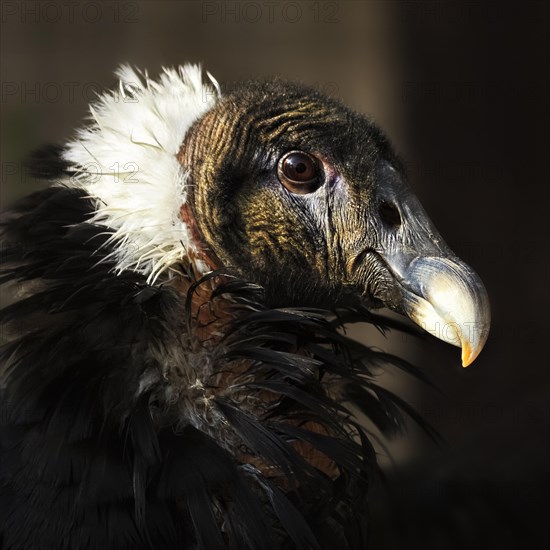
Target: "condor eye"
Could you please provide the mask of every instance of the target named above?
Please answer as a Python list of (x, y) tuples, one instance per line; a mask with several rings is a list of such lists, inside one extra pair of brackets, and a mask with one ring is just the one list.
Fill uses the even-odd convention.
[(280, 160), (278, 166), (278, 177), (282, 185), (292, 193), (301, 194), (306, 194), (315, 191), (322, 183), (322, 172), (319, 161), (314, 157), (304, 152), (298, 151), (292, 151), (283, 156)]

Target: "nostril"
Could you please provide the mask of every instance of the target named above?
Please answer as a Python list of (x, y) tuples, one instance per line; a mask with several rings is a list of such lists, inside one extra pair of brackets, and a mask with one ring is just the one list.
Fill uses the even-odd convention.
[(382, 220), (388, 225), (394, 228), (398, 228), (401, 224), (401, 217), (398, 210), (396, 206), (392, 204), (385, 201), (381, 201), (379, 208), (379, 213)]

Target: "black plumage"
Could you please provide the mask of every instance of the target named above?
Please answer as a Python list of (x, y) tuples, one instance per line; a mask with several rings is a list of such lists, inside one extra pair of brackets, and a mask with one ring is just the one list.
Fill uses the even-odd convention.
[[(364, 411), (383, 433), (392, 434), (402, 427), (401, 414), (391, 395), (376, 386), (368, 364), (393, 360), (346, 338), (336, 330), (339, 324), (327, 311), (306, 309), (270, 309), (262, 305), (262, 288), (233, 278), (215, 288), (212, 300), (230, 294), (236, 311), (253, 308), (251, 315), (236, 315), (214, 369), (229, 369), (233, 361), (249, 360), (249, 380), (226, 396), (215, 396), (216, 406), (233, 435), (248, 449), (238, 461), (210, 436), (190, 426), (183, 426), (170, 404), (159, 401), (164, 380), (153, 375), (146, 391), (137, 391), (144, 374), (160, 369), (152, 349), (169, 345), (187, 331), (187, 319), (174, 313), (184, 311), (183, 298), (170, 288), (151, 286), (135, 273), (110, 274), (108, 268), (108, 228), (88, 224), (92, 204), (79, 191), (54, 187), (30, 196), (14, 207), (6, 232), (3, 281), (37, 282), (31, 294), (3, 309), (2, 319), (12, 331), (23, 334), (5, 346), (2, 359), (8, 362), (9, 387), (2, 390), (1, 475), (6, 548), (200, 548), (307, 548), (362, 547), (365, 539), (366, 488), (376, 469), (376, 460), (367, 435), (342, 404), (329, 397), (319, 381), (324, 376), (336, 377), (344, 398)], [(297, 440), (305, 441), (335, 462), (341, 475), (336, 482), (309, 464), (291, 444)], [(267, 391), (279, 398), (256, 415), (240, 410), (233, 396), (240, 392), (253, 396)], [(285, 492), (276, 482), (244, 459), (258, 456), (299, 487)], [(299, 426), (311, 418), (333, 435), (319, 434)], [(382, 323), (370, 312), (356, 317)]]
[[(245, 86), (198, 115), (168, 156), (162, 143), (131, 132), (130, 144), (158, 154), (164, 167), (175, 165), (174, 181), (185, 171), (184, 194), (174, 194), (179, 203), (141, 210), (132, 203), (131, 187), (95, 189), (89, 169), (71, 158), (85, 150), (95, 161), (110, 150), (102, 140), (102, 132), (124, 133), (101, 121), (113, 113), (92, 111), (96, 125), (69, 147), (51, 147), (35, 156), (36, 172), (52, 180), (51, 186), (14, 204), (2, 224), (4, 242), (1, 281), (14, 290), (14, 300), (0, 312), (6, 336), (0, 373), (0, 539), (5, 549), (176, 549), (364, 549), (373, 535), (372, 514), (379, 525), (382, 499), (372, 504), (373, 487), (383, 483), (369, 425), (387, 438), (402, 434), (407, 415), (438, 442), (440, 437), (407, 402), (377, 384), (379, 368), (390, 364), (428, 383), (423, 373), (404, 360), (351, 340), (342, 329), (351, 322), (368, 322), (379, 328), (419, 332), (374, 310), (383, 304), (418, 321), (427, 318), (476, 321), (473, 335), (460, 335), (465, 366), (474, 360), (483, 345), (488, 327), (487, 298), (480, 279), (447, 248), (405, 183), (400, 164), (384, 136), (370, 121), (309, 89), (278, 82)], [(156, 94), (176, 84), (189, 94), (189, 73), (166, 73), (166, 82), (122, 87), (123, 96), (156, 102), (155, 117), (167, 106)], [(458, 290), (443, 303), (436, 291), (442, 279)], [(144, 169), (145, 185), (134, 192), (148, 192), (156, 183)], [(143, 227), (124, 226), (125, 216), (141, 223)], [(146, 199), (154, 200), (162, 183)], [(104, 106), (117, 99), (104, 96)]]

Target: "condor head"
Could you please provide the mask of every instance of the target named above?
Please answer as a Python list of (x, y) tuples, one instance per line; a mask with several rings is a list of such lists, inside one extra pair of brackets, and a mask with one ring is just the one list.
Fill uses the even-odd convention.
[(468, 366), (478, 356), (486, 340), (490, 324), (488, 296), (479, 276), (448, 248), (406, 182), (399, 162), (382, 132), (366, 118), (309, 89), (277, 82), (249, 85), (224, 97), (189, 130), (177, 159), (189, 170), (189, 195), (186, 201), (211, 266), (221, 265), (232, 268), (241, 276), (264, 286), (272, 306), (313, 305), (330, 308), (360, 303), (373, 307), (384, 306), (404, 314), (437, 337), (462, 348), (462, 366)]

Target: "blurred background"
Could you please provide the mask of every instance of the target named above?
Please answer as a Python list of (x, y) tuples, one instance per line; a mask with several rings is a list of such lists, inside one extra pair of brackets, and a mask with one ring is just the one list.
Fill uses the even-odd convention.
[[(439, 393), (391, 372), (386, 382), (414, 406), (446, 437), (450, 450), (475, 446), (480, 442), (499, 456), (513, 451), (525, 464), (547, 446), (548, 424), (549, 311), (548, 196), (549, 71), (547, 66), (549, 11), (547, 2), (369, 1), (146, 1), (92, 2), (36, 1), (2, 1), (1, 78), (1, 206), (42, 185), (25, 174), (24, 161), (30, 151), (46, 143), (64, 143), (87, 114), (87, 106), (97, 92), (116, 83), (112, 71), (123, 61), (147, 69), (156, 76), (161, 66), (200, 61), (225, 87), (239, 80), (277, 75), (315, 85), (361, 112), (370, 114), (391, 138), (408, 168), (410, 183), (451, 248), (480, 274), (490, 294), (493, 316), (492, 331), (484, 351), (473, 366), (465, 370), (460, 367), (460, 351), (432, 338), (420, 341), (394, 334), (387, 339), (370, 340), (365, 327), (354, 327), (352, 335), (406, 357), (423, 369), (440, 389)], [(410, 436), (393, 447), (396, 461), (404, 463), (439, 451), (412, 426)]]

